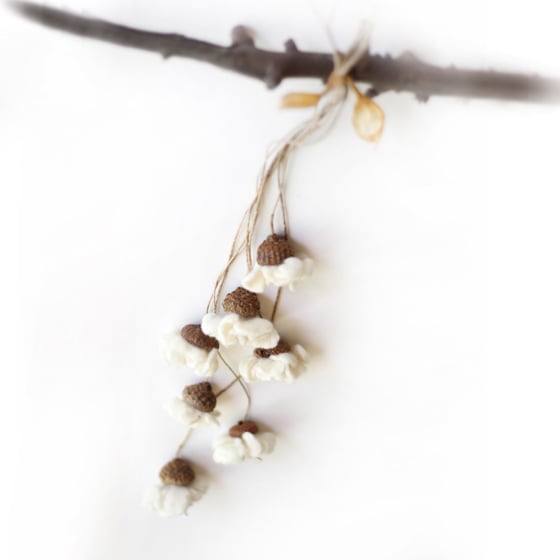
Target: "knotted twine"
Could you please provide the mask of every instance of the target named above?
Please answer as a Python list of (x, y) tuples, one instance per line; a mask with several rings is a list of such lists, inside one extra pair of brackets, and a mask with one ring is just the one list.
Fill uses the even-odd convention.
[(257, 182), (257, 186), (254, 198), (245, 212), (234, 237), (225, 267), (217, 277), (206, 311), (217, 312), (219, 303), (229, 271), (238, 258), (245, 252), (247, 272), (253, 268), (253, 238), (262, 214), (263, 199), (274, 177), (276, 177), (277, 195), (269, 220), (271, 233), (275, 233), (274, 225), (278, 211), (280, 211), (284, 236), (289, 239), (288, 215), (285, 197), (287, 182), (287, 171), (289, 162), (294, 153), (304, 144), (317, 141), (322, 137), (321, 133), (327, 132), (334, 122), (340, 109), (347, 97), (349, 89), (348, 80), (349, 73), (361, 58), (368, 52), (370, 35), (369, 28), (363, 27), (346, 53), (333, 52), (333, 69), (324, 91), (320, 96), (313, 115), (298, 126), (286, 136), (268, 149)]

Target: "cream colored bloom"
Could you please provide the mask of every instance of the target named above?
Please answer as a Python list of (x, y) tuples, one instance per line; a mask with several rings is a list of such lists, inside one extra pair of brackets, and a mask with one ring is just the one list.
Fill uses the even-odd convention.
[(200, 488), (179, 486), (168, 484), (158, 484), (151, 488), (146, 494), (144, 498), (144, 505), (152, 511), (164, 517), (171, 517), (186, 514), (189, 507), (201, 498), (205, 490)]
[(306, 361), (307, 355), (304, 349), (299, 345), (294, 345), (289, 352), (282, 353), (263, 358), (252, 356), (242, 361), (239, 366), (239, 373), (245, 380), (250, 382), (257, 381), (276, 381), (288, 383), (292, 383), (306, 368)]
[(263, 265), (255, 264), (253, 268), (243, 280), (242, 285), (246, 289), (256, 293), (262, 293), (267, 286), (272, 285), (280, 287), (288, 286), (289, 289), (293, 291), (296, 283), (311, 275), (313, 264), (312, 259), (305, 257), (288, 257), (280, 265)]
[(223, 435), (214, 442), (213, 449), (213, 458), (215, 462), (223, 464), (236, 464), (250, 458), (258, 458), (262, 455), (271, 453), (274, 448), (276, 439), (273, 433), (267, 432), (254, 434), (250, 432), (244, 432), (241, 437), (232, 437), (228, 435)]
[(183, 400), (177, 397), (176, 397), (166, 404), (166, 410), (172, 418), (179, 422), (187, 425), (191, 427), (219, 425), (218, 417), (220, 416), (220, 412), (216, 410), (209, 412), (203, 412), (196, 409)]
[(218, 353), (216, 348), (209, 351), (193, 345), (188, 342), (176, 331), (168, 334), (163, 339), (161, 345), (161, 351), (164, 359), (169, 365), (177, 367), (186, 365), (194, 369), (197, 374), (206, 377), (212, 376), (216, 371), (218, 367)]
[(232, 313), (224, 315), (220, 315), (213, 313), (209, 313), (202, 318), (202, 330), (206, 335), (214, 337), (225, 347), (235, 345), (247, 345), (256, 348), (273, 348), (279, 342), (279, 336), (272, 323), (266, 319), (258, 317), (252, 318), (243, 318), (236, 314)]

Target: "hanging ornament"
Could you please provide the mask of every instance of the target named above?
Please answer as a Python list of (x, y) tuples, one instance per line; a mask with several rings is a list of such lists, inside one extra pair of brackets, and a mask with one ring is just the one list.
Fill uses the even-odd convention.
[[(245, 416), (212, 443), (212, 458), (218, 464), (231, 465), (262, 458), (273, 451), (276, 441), (275, 433), (261, 431), (257, 423), (249, 418), (251, 399), (248, 384), (255, 382), (276, 382), (293, 383), (307, 368), (307, 354), (301, 345), (288, 343), (289, 333), (279, 333), (274, 324), (283, 288), (294, 290), (312, 275), (313, 262), (310, 257), (296, 253), (293, 247), (285, 195), (287, 165), (301, 145), (328, 129), (350, 90), (357, 96), (352, 123), (359, 136), (368, 141), (378, 141), (383, 129), (383, 112), (378, 105), (358, 90), (348, 74), (368, 49), (368, 34), (362, 33), (347, 54), (334, 53), (334, 71), (322, 93), (297, 93), (285, 95), (282, 107), (315, 107), (314, 114), (272, 149), (260, 173), (256, 193), (243, 218), (232, 244), (226, 266), (217, 279), (205, 312), (201, 316), (200, 323), (189, 324), (165, 337), (162, 346), (163, 357), (171, 366), (188, 366), (199, 376), (214, 377), (219, 375), (221, 363), (234, 377), (233, 381), (217, 392), (209, 381), (186, 385), (180, 398), (176, 397), (166, 407), (171, 416), (188, 427), (188, 432), (178, 448), (175, 459), (164, 466), (160, 473), (161, 484), (151, 491), (147, 504), (154, 512), (167, 516), (184, 513), (202, 495), (200, 489), (193, 492), (191, 485), (195, 473), (180, 456), (192, 430), (204, 426), (217, 426), (220, 413), (217, 409), (220, 396), (238, 383), (244, 391), (247, 401)], [(275, 183), (277, 188), (276, 198), (269, 213), (270, 234), (259, 242), (255, 243), (255, 233), (266, 215), (264, 205), (267, 194)], [(245, 256), (246, 272), (239, 287), (221, 297), (234, 262)], [(263, 316), (259, 295), (270, 289), (277, 292), (270, 317)], [(237, 365), (231, 363), (224, 353), (232, 347), (240, 347), (247, 352)]]
[[(283, 288), (293, 290), (304, 284), (312, 273), (313, 262), (310, 257), (296, 253), (289, 224), (286, 197), (287, 167), (295, 153), (306, 143), (316, 140), (329, 129), (350, 91), (355, 97), (351, 124), (359, 138), (371, 143), (377, 143), (383, 134), (385, 119), (384, 111), (376, 101), (359, 90), (354, 80), (379, 87), (381, 91), (410, 91), (422, 102), (432, 95), (454, 95), (547, 103), (560, 101), (560, 81), (529, 75), (435, 67), (407, 53), (396, 58), (368, 54), (369, 34), (365, 29), (346, 53), (333, 52), (330, 77), (331, 54), (300, 52), (293, 41), (287, 41), (284, 54), (256, 48), (248, 29), (241, 26), (234, 28), (232, 46), (224, 47), (172, 34), (147, 32), (27, 2), (12, 2), (11, 6), (23, 16), (49, 26), (79, 35), (160, 53), (166, 58), (173, 55), (195, 58), (257, 78), (274, 88), (286, 77), (312, 77), (326, 80), (321, 92), (291, 92), (282, 97), (281, 107), (299, 109), (314, 108), (313, 114), (270, 149), (258, 179), (256, 192), (234, 237), (225, 267), (216, 280), (207, 306), (194, 321), (166, 335), (161, 342), (162, 357), (170, 366), (188, 368), (205, 381), (188, 384), (180, 396), (171, 400), (166, 407), (172, 417), (188, 428), (173, 458), (160, 469), (158, 482), (146, 495), (146, 505), (153, 511), (166, 517), (184, 514), (205, 493), (205, 488), (197, 484), (197, 473), (183, 452), (192, 430), (219, 426), (222, 415), (219, 409), (220, 397), (233, 387), (240, 386), (247, 400), (244, 417), (215, 440), (212, 446), (212, 457), (216, 463), (227, 465), (262, 459), (274, 450), (276, 434), (261, 431), (257, 422), (249, 419), (251, 404), (250, 384), (256, 382), (295, 382), (306, 370), (308, 359), (305, 350), (298, 343), (289, 343), (291, 333), (277, 332), (275, 321)], [(234, 281), (238, 287), (223, 297), (224, 288), (234, 264), (245, 256), (246, 272)], [(259, 294), (276, 289), (273, 309), (268, 317), (263, 316)], [(270, 233), (263, 239), (256, 240), (255, 232), (259, 230), (269, 210)], [(233, 364), (226, 352), (233, 347), (245, 354)], [(222, 388), (217, 388), (223, 369), (234, 379)], [(275, 183), (276, 199), (268, 211), (265, 202)]]

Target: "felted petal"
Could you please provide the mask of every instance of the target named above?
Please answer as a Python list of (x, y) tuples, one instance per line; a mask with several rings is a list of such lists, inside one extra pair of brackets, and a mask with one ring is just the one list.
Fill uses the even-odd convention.
[(241, 362), (239, 366), (240, 375), (246, 380), (250, 382), (255, 381), (287, 381), (285, 373), (285, 364), (280, 361), (277, 361), (266, 358), (249, 357)]
[(265, 432), (263, 433), (257, 434), (257, 437), (261, 446), (262, 451), (260, 452), (263, 454), (268, 454), (272, 453), (275, 448), (276, 444), (276, 435), (270, 432)]
[(221, 316), (215, 313), (208, 313), (202, 318), (201, 325), (201, 329), (203, 333), (209, 336), (216, 338), (216, 337), (222, 318)]
[(262, 447), (258, 439), (255, 435), (250, 432), (244, 432), (241, 437), (246, 447), (247, 451), (247, 455), (254, 458), (260, 456), (262, 451)]
[(195, 346), (187, 342), (186, 345), (184, 354), (185, 358), (185, 363), (190, 367), (194, 369), (197, 374), (206, 377), (212, 376), (216, 371), (218, 367), (218, 362), (217, 349), (213, 349), (209, 351)]
[(216, 348), (209, 351), (198, 347), (188, 342), (181, 336), (179, 332), (173, 332), (163, 337), (161, 344), (161, 351), (164, 359), (169, 365), (177, 367), (186, 365), (194, 369), (197, 374), (208, 377), (214, 374), (218, 367), (218, 358)]
[(251, 382), (255, 381), (259, 379), (256, 367), (259, 359), (255, 357), (251, 356), (241, 361), (239, 365), (239, 372), (241, 376), (247, 381)]
[(181, 487), (173, 485), (165, 485), (161, 492), (161, 496), (157, 513), (164, 516), (176, 516), (184, 514), (188, 507), (191, 505), (190, 494), (188, 487)]
[(242, 283), (243, 287), (255, 293), (262, 293), (267, 286), (273, 285), (279, 287), (288, 286), (290, 290), (293, 290), (296, 283), (304, 279), (312, 273), (313, 265), (313, 260), (307, 257), (301, 256), (299, 257), (288, 257), (280, 265), (263, 265), (255, 264), (253, 268), (245, 278)]
[(242, 439), (236, 437), (232, 437), (228, 435), (224, 435), (216, 440), (213, 445), (213, 458), (216, 463), (225, 464), (236, 464), (241, 462), (246, 459), (247, 453), (246, 448)]
[(218, 340), (225, 346), (233, 346), (231, 345), (239, 344), (237, 330), (237, 325), (241, 319), (238, 314), (231, 313), (222, 317), (217, 332)]
[(236, 331), (236, 326), (240, 319), (240, 317), (236, 314), (227, 314), (224, 316), (213, 313), (209, 313), (203, 317), (201, 328), (204, 333), (217, 339), (221, 345), (228, 347), (238, 343)]
[(278, 342), (279, 336), (271, 322), (260, 317), (245, 319), (236, 314), (228, 314), (221, 316), (211, 313), (202, 318), (202, 329), (204, 333), (214, 337), (224, 346), (227, 347), (234, 345), (247, 345), (257, 348), (273, 348)]
[(186, 354), (188, 351), (188, 343), (182, 338), (178, 332), (172, 332), (163, 337), (160, 344), (160, 348), (162, 356), (169, 365), (176, 367), (182, 366), (186, 364)]
[(269, 432), (253, 434), (250, 432), (246, 432), (241, 435), (246, 448), (248, 457), (257, 458), (265, 454), (269, 454), (273, 451), (275, 444), (275, 435)]
[(247, 381), (274, 381), (290, 383), (305, 370), (306, 364), (306, 354), (304, 349), (298, 345), (294, 345), (290, 352), (281, 353), (265, 358), (249, 357), (242, 361), (239, 366), (240, 375)]
[(279, 335), (270, 321), (266, 319), (257, 317), (258, 318), (240, 319), (234, 328), (237, 335), (239, 344), (251, 346), (255, 348), (274, 348), (278, 343), (279, 339)]
[(262, 266), (261, 268), (264, 279), (266, 285), (274, 285), (280, 287), (287, 286), (293, 290), (295, 283), (299, 282), (311, 274), (313, 266), (312, 259), (305, 257), (289, 257), (283, 261), (280, 265), (272, 266)]
[(197, 374), (206, 377), (212, 376), (216, 371), (218, 367), (218, 358), (217, 349), (213, 349), (208, 351), (187, 343), (189, 347), (188, 351), (186, 354), (186, 362), (188, 366), (193, 368)]
[(183, 400), (175, 396), (166, 406), (167, 413), (177, 421), (192, 427), (199, 426), (208, 426), (219, 425), (218, 416), (220, 415), (219, 411), (215, 410), (209, 413), (196, 410)]
[[(282, 374), (286, 378), (285, 381), (291, 382), (298, 376), (305, 371), (306, 365), (306, 356), (305, 352), (301, 346), (296, 346), (289, 352), (270, 356), (269, 360), (278, 363), (283, 365)], [(283, 379), (277, 378), (279, 380)]]
[(202, 365), (199, 371), (206, 376), (211, 376), (217, 371), (219, 363), (218, 354), (218, 349), (213, 348), (208, 354), (208, 356), (203, 366)]
[(260, 265), (256, 264), (254, 267), (242, 281), (242, 286), (246, 289), (252, 292), (257, 293), (262, 293), (266, 286), (265, 278)]
[(146, 495), (144, 501), (145, 506), (152, 511), (164, 517), (171, 517), (186, 514), (188, 508), (202, 497), (204, 490), (192, 487), (183, 487), (165, 484), (159, 484), (150, 489)]
[(301, 345), (297, 344), (292, 346), (291, 351), (294, 355), (296, 355), (301, 363), (305, 366), (305, 365), (307, 361), (307, 352)]

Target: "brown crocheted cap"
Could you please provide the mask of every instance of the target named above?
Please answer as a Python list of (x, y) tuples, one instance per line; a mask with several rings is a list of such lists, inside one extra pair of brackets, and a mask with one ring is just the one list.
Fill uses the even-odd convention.
[(183, 400), (199, 411), (205, 412), (209, 412), (213, 411), (216, 405), (217, 401), (216, 397), (209, 382), (203, 382), (186, 386), (183, 390)]
[(258, 432), (258, 427), (256, 423), (252, 421), (240, 421), (229, 429), (229, 435), (232, 437), (241, 437), (243, 433), (248, 432), (255, 434)]
[(164, 484), (170, 484), (184, 487), (190, 485), (193, 481), (195, 477), (195, 474), (192, 468), (186, 460), (179, 458), (175, 458), (163, 466), (159, 474), (160, 478)]
[(268, 358), (272, 355), (278, 355), (278, 354), (290, 352), (291, 348), (289, 344), (282, 340), (280, 340), (278, 344), (273, 348), (267, 349), (262, 348), (258, 348), (254, 350), (254, 355), (259, 358)]
[(271, 234), (259, 246), (257, 249), (257, 263), (262, 266), (280, 265), (286, 259), (294, 256), (294, 252), (289, 242), (286, 237), (275, 234)]
[(252, 318), (260, 316), (260, 303), (257, 294), (254, 293), (242, 287), (238, 287), (233, 291), (229, 293), (225, 296), (222, 304), (225, 311), (229, 313), (234, 313), (244, 318)]
[(208, 351), (219, 348), (219, 343), (216, 339), (205, 334), (202, 330), (200, 324), (190, 324), (183, 327), (180, 332), (181, 336), (189, 343), (197, 347)]

